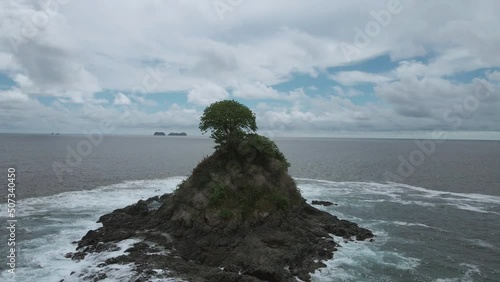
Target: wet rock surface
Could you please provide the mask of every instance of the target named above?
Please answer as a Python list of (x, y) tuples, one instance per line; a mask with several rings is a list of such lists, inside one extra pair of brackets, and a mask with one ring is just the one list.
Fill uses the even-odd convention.
[(372, 232), (346, 220), (341, 220), (330, 214), (319, 210), (305, 203), (285, 214), (277, 214), (269, 216), (261, 222), (252, 223), (224, 220), (212, 225), (208, 219), (192, 218), (193, 222), (186, 224), (184, 217), (174, 217), (178, 213), (169, 207), (174, 206), (175, 195), (168, 194), (161, 197), (163, 204), (160, 209), (148, 211), (147, 206), (149, 202), (158, 201), (158, 197), (143, 201), (103, 216), (98, 220), (104, 225), (100, 229), (89, 231), (78, 243), (77, 251), (71, 257), (75, 260), (81, 260), (86, 254), (91, 253), (116, 250), (115, 242), (131, 238), (138, 238), (143, 240), (126, 251), (126, 255), (106, 260), (105, 264), (122, 264), (135, 263), (139, 281), (146, 281), (157, 274), (152, 269), (168, 269), (170, 276), (183, 278), (188, 281), (297, 281), (295, 276), (304, 281), (310, 281), (310, 273), (326, 265), (320, 261), (331, 259), (338, 246), (329, 235), (343, 236), (347, 240), (365, 240), (373, 237)]
[[(276, 159), (255, 153), (250, 160), (244, 155), (232, 157), (217, 152), (204, 160), (193, 170), (193, 174), (172, 193), (144, 200), (100, 217), (99, 221), (103, 226), (96, 230), (91, 230), (78, 242), (76, 251), (65, 256), (81, 262), (89, 254), (116, 251), (118, 242), (128, 239), (140, 240), (122, 255), (107, 259), (101, 266), (133, 264), (136, 275), (131, 281), (148, 281), (153, 278), (177, 277), (189, 281), (295, 281), (311, 281), (310, 273), (326, 265), (322, 262), (331, 259), (339, 246), (330, 235), (340, 236), (347, 240), (365, 240), (373, 237), (372, 232), (353, 223), (339, 218), (309, 205), (301, 195), (283, 163)], [(107, 277), (97, 271), (83, 277), (91, 281), (98, 281)]]
[(313, 200), (311, 204), (314, 205), (330, 206), (334, 205), (336, 206), (337, 204), (327, 201), (315, 200)]

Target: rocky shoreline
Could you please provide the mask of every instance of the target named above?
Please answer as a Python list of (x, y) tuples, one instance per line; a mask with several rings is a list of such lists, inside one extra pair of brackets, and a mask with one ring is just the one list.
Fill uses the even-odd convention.
[[(119, 242), (129, 239), (140, 240), (121, 255), (109, 258), (90, 273), (73, 274), (84, 280), (97, 281), (107, 278), (106, 267), (110, 265), (134, 265), (135, 277), (127, 280), (136, 282), (173, 277), (191, 281), (231, 282), (236, 281), (269, 281), (274, 282), (311, 281), (310, 273), (326, 265), (322, 262), (332, 258), (339, 245), (332, 239), (332, 235), (339, 236), (347, 240), (363, 240), (374, 237), (371, 231), (308, 205), (288, 172), (290, 164), (273, 141), (256, 133), (255, 115), (245, 106), (233, 100), (212, 103), (201, 116), (200, 129), (204, 132), (210, 129), (216, 144), (215, 152), (201, 161), (193, 171), (191, 176), (181, 183), (173, 193), (151, 198), (101, 216), (98, 222), (102, 223), (102, 227), (88, 232), (78, 243), (76, 252), (65, 255), (78, 262), (90, 254), (117, 251)], [(328, 206), (334, 203), (315, 200), (315, 204)]]
[[(304, 202), (294, 210), (285, 215), (271, 215), (260, 223), (233, 226), (228, 222), (219, 222), (204, 218), (202, 222), (187, 223), (185, 219), (169, 207), (174, 207), (172, 193), (140, 201), (135, 204), (102, 216), (99, 220), (103, 225), (100, 229), (89, 231), (78, 243), (77, 251), (66, 255), (77, 261), (92, 253), (109, 251), (117, 248), (116, 243), (129, 238), (137, 238), (142, 240), (126, 251), (129, 254), (109, 259), (102, 265), (134, 263), (137, 276), (133, 281), (148, 281), (159, 274), (154, 269), (168, 269), (167, 277), (180, 277), (187, 281), (297, 281), (296, 277), (304, 281), (310, 281), (310, 273), (326, 265), (322, 261), (332, 259), (338, 245), (329, 234), (340, 236), (348, 240), (363, 240), (374, 237), (372, 233), (354, 223), (339, 219)], [(90, 281), (97, 281), (106, 278), (106, 274), (97, 272), (83, 278)]]

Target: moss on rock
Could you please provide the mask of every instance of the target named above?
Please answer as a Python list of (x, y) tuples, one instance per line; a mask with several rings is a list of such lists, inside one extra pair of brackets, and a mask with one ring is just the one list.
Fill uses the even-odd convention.
[(288, 174), (288, 163), (274, 142), (262, 136), (253, 134), (241, 140), (236, 150), (218, 149), (210, 156), (203, 159), (193, 171), (192, 175), (182, 183), (174, 193), (179, 201), (197, 208), (199, 213), (203, 214), (218, 215), (222, 218), (236, 218), (255, 221), (274, 214), (282, 214), (299, 205), (304, 201), (292, 178)]

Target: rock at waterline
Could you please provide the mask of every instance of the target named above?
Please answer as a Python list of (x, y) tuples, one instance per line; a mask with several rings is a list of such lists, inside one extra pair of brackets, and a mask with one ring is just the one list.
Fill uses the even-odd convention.
[(329, 206), (333, 205), (337, 206), (338, 205), (328, 201), (314, 200), (313, 200), (312, 203), (312, 205), (316, 205)]
[[(152, 279), (156, 269), (168, 269), (169, 275), (191, 281), (296, 281), (296, 276), (304, 281), (311, 281), (310, 273), (325, 266), (324, 261), (332, 259), (338, 245), (329, 234), (349, 239), (354, 236), (358, 241), (373, 238), (372, 232), (353, 223), (312, 207), (300, 194), (284, 163), (273, 156), (269, 156), (257, 151), (250, 159), (243, 149), (240, 155), (232, 155), (219, 151), (204, 159), (193, 171), (192, 175), (179, 185), (178, 189), (172, 193), (144, 200), (102, 216), (99, 220), (104, 227), (88, 232), (78, 243), (77, 252), (68, 255), (79, 261), (89, 254), (115, 250), (117, 242), (133, 238), (142, 240), (125, 251), (125, 255), (106, 260), (105, 265), (134, 263), (137, 277), (131, 277), (132, 281), (139, 279), (146, 281)], [(83, 273), (85, 279), (95, 279), (99, 273)]]

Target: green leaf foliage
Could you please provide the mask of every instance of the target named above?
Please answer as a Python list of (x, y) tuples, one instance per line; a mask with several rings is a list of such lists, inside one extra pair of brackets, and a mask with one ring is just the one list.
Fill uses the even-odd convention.
[(256, 134), (248, 134), (246, 137), (247, 146), (249, 146), (253, 148), (262, 155), (266, 156), (268, 158), (274, 158), (282, 162), (287, 168), (290, 167), (290, 164), (274, 142), (268, 138), (264, 136)]
[(219, 146), (225, 146), (239, 140), (249, 132), (255, 132), (257, 129), (255, 118), (255, 114), (246, 106), (234, 100), (223, 100), (212, 104), (205, 109), (200, 121), (199, 127), (203, 134), (211, 130), (211, 136)]

